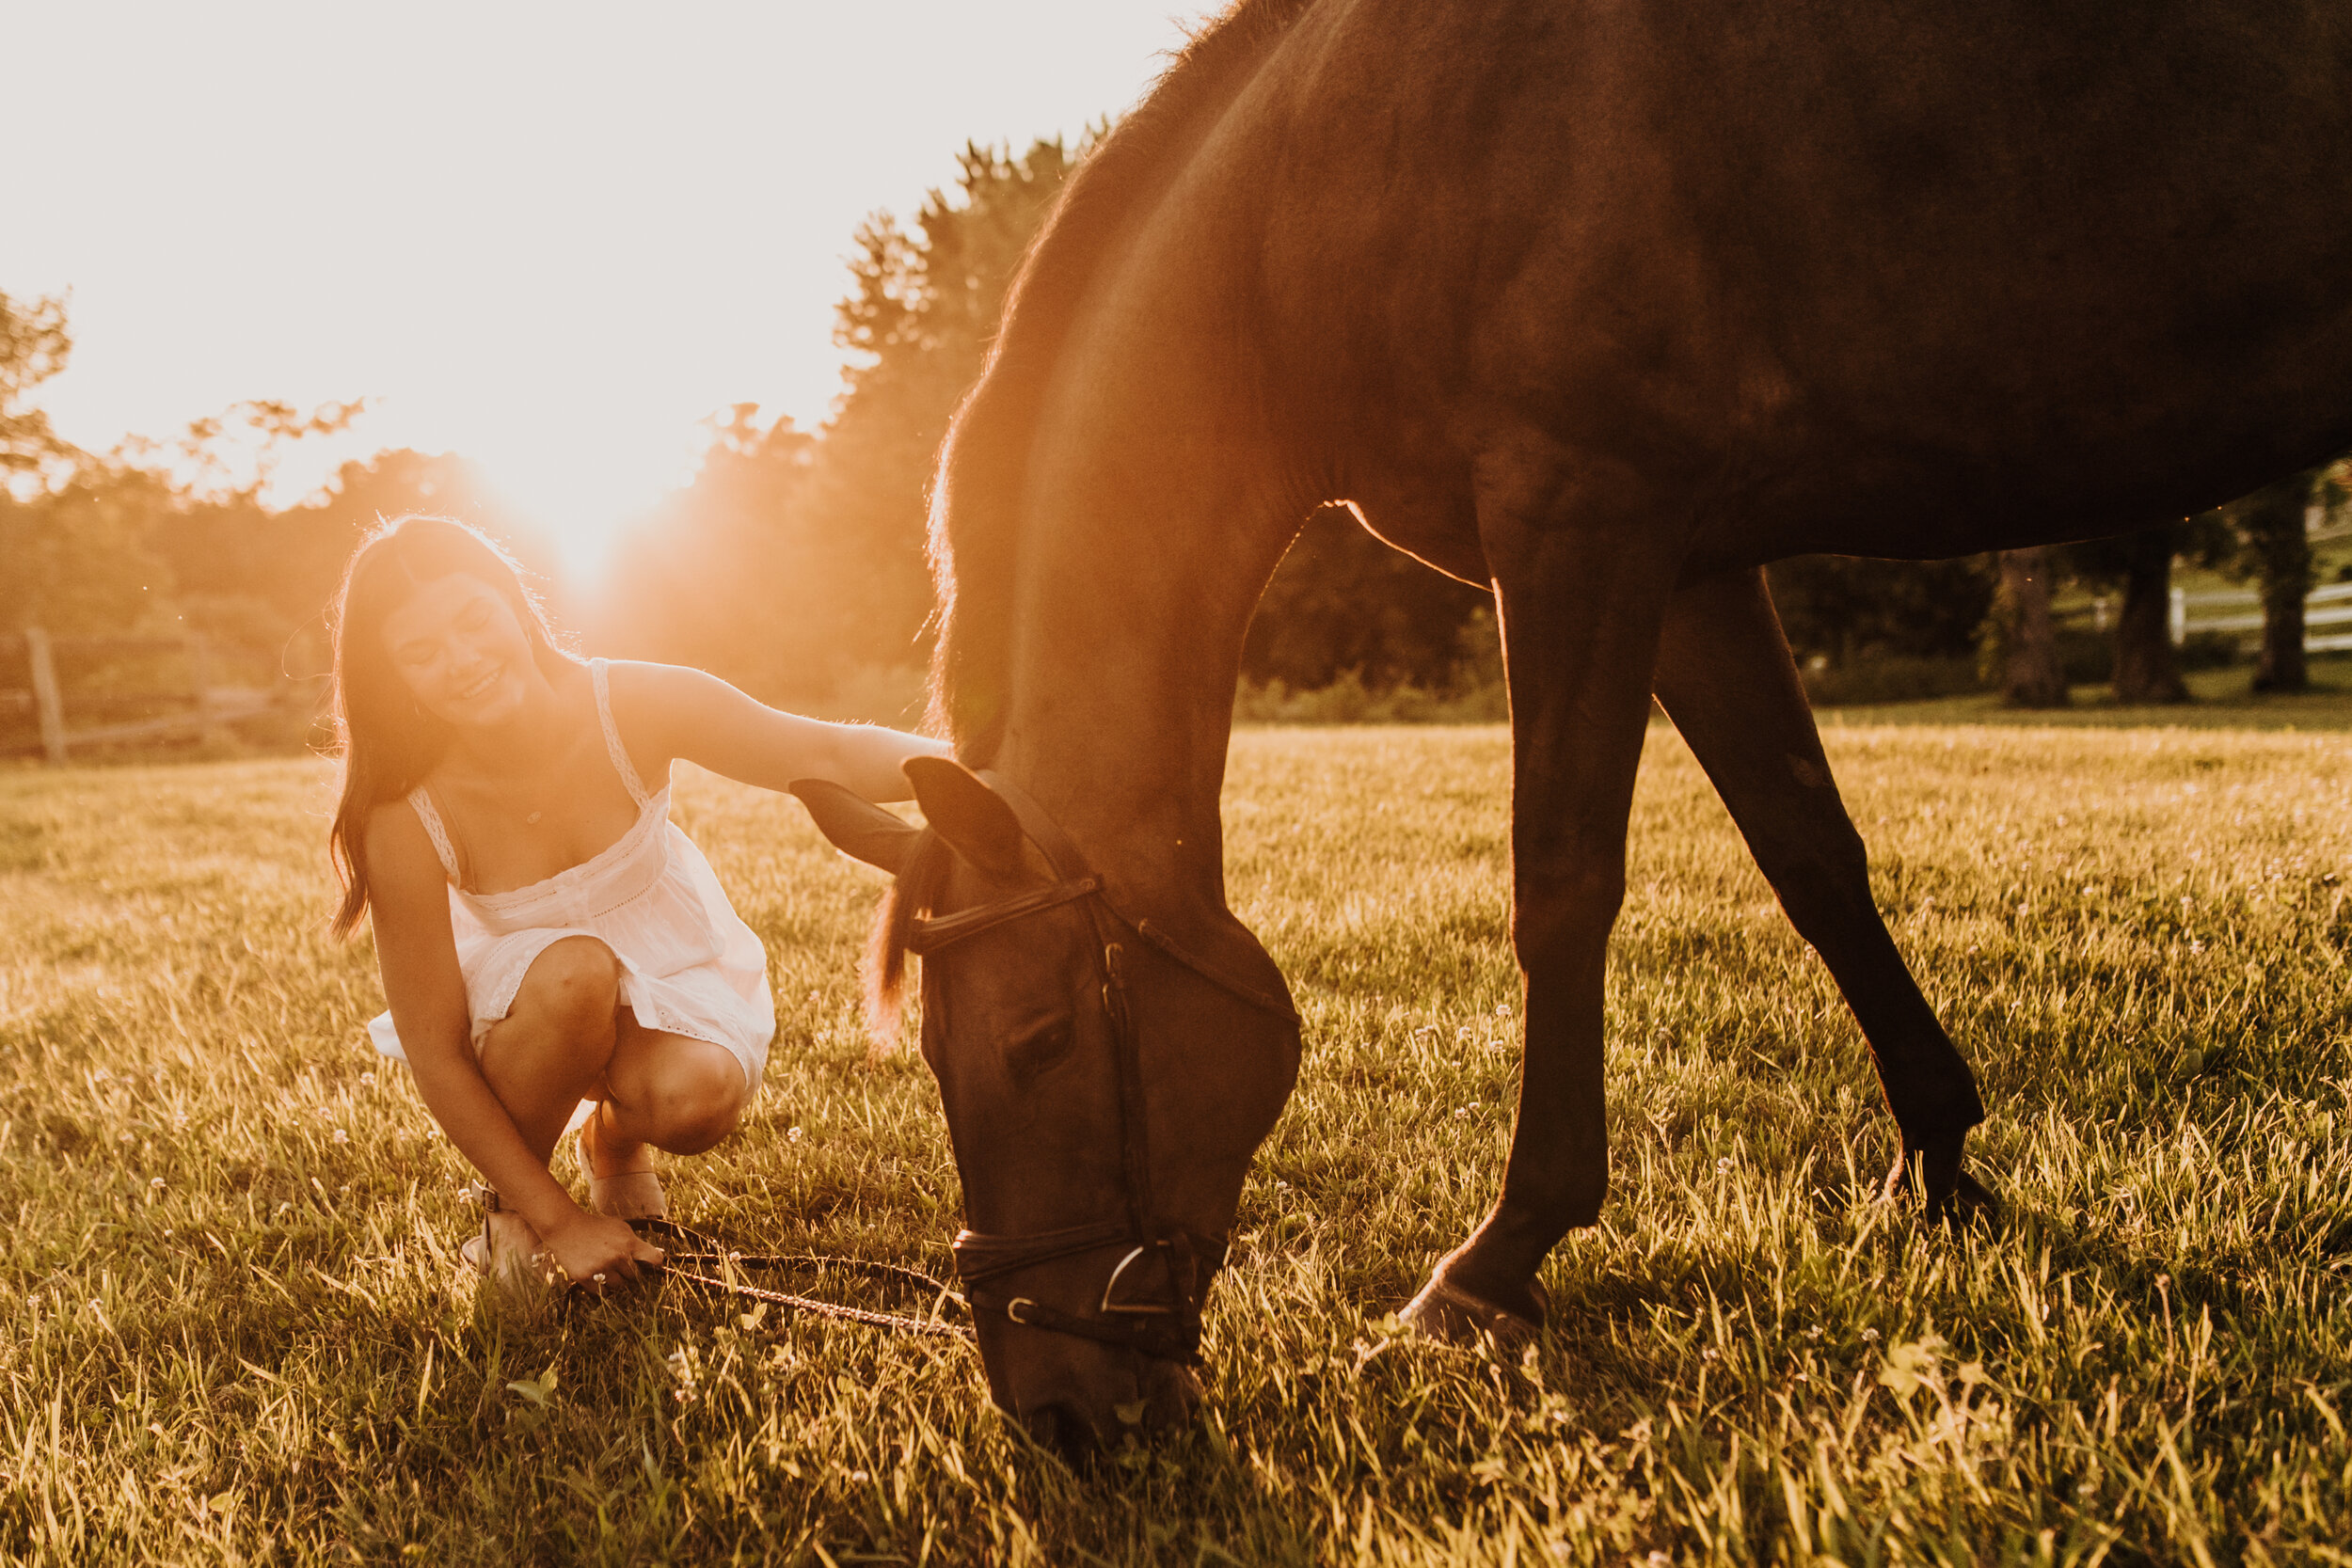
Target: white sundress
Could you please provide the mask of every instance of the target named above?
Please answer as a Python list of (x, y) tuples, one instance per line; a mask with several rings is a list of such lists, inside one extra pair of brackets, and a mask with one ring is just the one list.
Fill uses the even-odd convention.
[[(763, 945), (736, 913), (701, 850), (669, 817), (670, 785), (648, 794), (620, 740), (610, 708), (606, 660), (589, 661), (596, 711), (612, 765), (641, 814), (622, 838), (590, 859), (527, 887), (485, 895), (465, 892), (453, 845), (429, 794), (421, 786), (407, 795), (447, 872), (453, 930), (478, 1052), (490, 1026), (507, 1016), (530, 965), (553, 942), (574, 936), (593, 937), (608, 945), (620, 966), (619, 998), (644, 1028), (713, 1042), (738, 1057), (751, 1087), (757, 1087), (776, 1026)], [(406, 1059), (389, 1010), (371, 1021), (368, 1032), (376, 1050), (388, 1057)]]

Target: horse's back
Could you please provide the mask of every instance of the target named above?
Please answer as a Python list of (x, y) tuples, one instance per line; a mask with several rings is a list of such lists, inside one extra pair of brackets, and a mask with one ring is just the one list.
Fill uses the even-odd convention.
[(1931, 555), (2059, 531), (2107, 531), (2218, 499), (2352, 440), (2352, 6), (2172, 2), (2131, 10), (2078, 3), (1735, 5), (1316, 0), (1279, 32), (1133, 254), (1138, 295), (1227, 259), (1254, 374), (1343, 476), (1458, 461), (1495, 427), (1534, 422), (1563, 441), (1711, 475), (1699, 548), (1732, 560), (1814, 548)]

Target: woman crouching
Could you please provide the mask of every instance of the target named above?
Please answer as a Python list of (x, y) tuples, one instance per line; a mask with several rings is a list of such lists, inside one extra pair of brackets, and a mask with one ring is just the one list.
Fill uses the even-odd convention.
[[(470, 527), (416, 515), (378, 528), (352, 556), (338, 603), (334, 672), (343, 781), (330, 844), (346, 889), (334, 928), (342, 936), (370, 916), (389, 1010), (370, 1025), (378, 1051), (408, 1061), (429, 1111), (486, 1183), (485, 1231), (464, 1247), (466, 1260), (501, 1288), (528, 1293), (548, 1280), (598, 1291), (623, 1286), (663, 1257), (628, 1225), (666, 1212), (653, 1153), (699, 1154), (730, 1134), (756, 1086), (775, 1027), (762, 944), (734, 911), (701, 851), (668, 817), (671, 764), (681, 756), (736, 780), (780, 791), (798, 780), (826, 779), (878, 801), (908, 799), (903, 761), (949, 750), (946, 744), (882, 728), (818, 722), (766, 707), (712, 675), (675, 666), (576, 658), (558, 648), (513, 559)], [(548, 1168), (559, 1139), (575, 1128), (589, 1194), (584, 1209)]]

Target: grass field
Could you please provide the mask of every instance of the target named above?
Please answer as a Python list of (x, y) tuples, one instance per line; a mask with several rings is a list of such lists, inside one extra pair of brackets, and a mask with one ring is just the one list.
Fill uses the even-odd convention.
[[(454, 1277), (467, 1170), (359, 1034), (378, 997), (369, 949), (325, 940), (326, 770), (307, 761), (0, 773), (0, 1556), (39, 1562), (1015, 1562), (2352, 1561), (2352, 774), (2341, 735), (1877, 725), (1827, 732), (1895, 931), (1987, 1087), (1979, 1165), (2011, 1199), (2003, 1228), (1948, 1238), (1868, 1196), (1892, 1147), (1859, 1038), (1819, 964), (1792, 936), (1685, 751), (1655, 729), (1635, 813), (1631, 891), (1612, 963), (1613, 1192), (1602, 1226), (1564, 1244), (1546, 1275), (1559, 1318), (1540, 1345), (1504, 1359), (1399, 1338), (1389, 1317), (1493, 1194), (1513, 1098), (1516, 983), (1504, 952), (1504, 736), (1498, 730), (1250, 731), (1236, 738), (1226, 800), (1232, 898), (1290, 974), (1308, 1026), (1302, 1087), (1254, 1171), (1208, 1326), (1212, 1399), (1196, 1431), (1073, 1474), (983, 1408), (977, 1359), (959, 1347), (730, 1311), (679, 1292), (532, 1325), (485, 1318)], [(871, 1050), (853, 1010), (851, 960), (874, 884), (828, 852), (791, 804), (698, 776), (680, 778), (680, 813), (771, 948), (784, 1023), (763, 1099), (742, 1136), (673, 1180), (674, 1205), (741, 1243), (844, 1251), (943, 1269), (958, 1193), (929, 1078), (913, 1053)]]

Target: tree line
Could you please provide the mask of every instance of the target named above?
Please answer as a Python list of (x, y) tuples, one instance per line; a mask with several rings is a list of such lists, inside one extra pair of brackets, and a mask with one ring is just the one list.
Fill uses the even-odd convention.
[[(2065, 706), (2071, 686), (2105, 682), (2122, 705), (2153, 705), (2186, 702), (2185, 665), (2234, 660), (2235, 638), (2199, 638), (2179, 648), (2171, 641), (2170, 594), (2176, 564), (2189, 564), (2256, 587), (2263, 622), (2250, 685), (2257, 693), (2309, 689), (2304, 602), (2319, 582), (2311, 522), (2337, 518), (2352, 501), (2352, 458), (2294, 473), (2224, 507), (2112, 538), (1941, 562), (1914, 562), (1821, 556), (1776, 563), (1770, 572), (1775, 603), (1799, 659), (1829, 673), (1915, 664), (1942, 667), (1947, 685), (1994, 687), (2014, 706)], [(2052, 612), (2051, 598), (2065, 589), (2091, 597), (2104, 612), (2104, 627), (2060, 629)]]
[[(846, 358), (842, 392), (817, 431), (739, 404), (715, 418), (698, 473), (624, 537), (606, 594), (559, 592), (559, 609), (600, 650), (709, 668), (768, 700), (809, 705), (923, 660), (931, 605), (923, 547), (931, 463), (957, 401), (979, 372), (1017, 262), (1085, 149), (1053, 138), (1012, 152), (967, 145), (950, 188), (931, 191), (908, 221), (879, 214), (860, 227), (834, 335)], [(270, 467), (291, 444), (347, 428), (361, 404), (243, 404), (164, 446), (138, 442), (103, 456), (72, 451), (47, 426), (35, 393), (71, 356), (70, 326), (61, 302), (0, 297), (0, 461), (12, 483), (0, 499), (0, 630), (39, 624), (58, 636), (187, 627), (260, 668), (311, 674), (326, 668), (324, 610), (348, 550), (378, 515), (439, 511), (482, 524), (554, 578), (556, 552), (497, 505), (484, 475), (463, 456), (392, 450), (343, 466), (321, 493), (292, 506), (264, 503)], [(2005, 557), (1918, 563), (1819, 557), (1776, 564), (1771, 582), (1794, 650), (1832, 693), (1865, 672), (1913, 671), (1931, 683), (1992, 678), (2022, 702), (2061, 701), (2071, 671), (2046, 606), (2054, 583), (2084, 583), (2115, 602), (2106, 666), (2126, 701), (2175, 701), (2185, 694), (2167, 628), (2167, 590), (2176, 559), (2258, 581), (2270, 617), (2257, 684), (2290, 690), (2304, 683), (2300, 610), (2314, 572), (2304, 511), (2345, 499), (2342, 465), (2295, 476), (2217, 512), (2120, 539)], [(1340, 508), (1311, 517), (1270, 584), (1244, 652), (1245, 677), (1298, 690), (1348, 680), (1436, 690), (1496, 679), (1490, 595), (1431, 571), (1375, 540)]]

